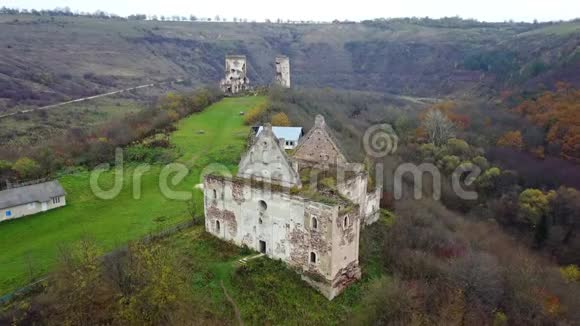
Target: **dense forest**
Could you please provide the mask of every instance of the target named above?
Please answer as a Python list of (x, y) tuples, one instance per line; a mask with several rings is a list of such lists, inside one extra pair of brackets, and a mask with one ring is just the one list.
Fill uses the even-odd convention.
[[(398, 134), (399, 142), (397, 152), (376, 162), (384, 164), (384, 207), (394, 210), (397, 217), (392, 227), (382, 235), (383, 243), (379, 250), (384, 267), (396, 276), (396, 281), (377, 282), (367, 298), (368, 310), (361, 318), (366, 322), (421, 323), (436, 317), (436, 322), (472, 324), (501, 322), (502, 317), (514, 324), (545, 323), (566, 309), (576, 319), (574, 306), (578, 305), (578, 284), (567, 286), (577, 278), (577, 265), (580, 261), (580, 223), (580, 193), (578, 189), (578, 168), (574, 163), (559, 159), (559, 167), (573, 173), (543, 183), (546, 166), (536, 156), (520, 154), (517, 167), (505, 166), (504, 161), (487, 153), (502, 150), (505, 157), (530, 145), (518, 135), (515, 142), (509, 140), (515, 126), (506, 118), (491, 117), (496, 113), (460, 109), (461, 103), (445, 102), (413, 108), (391, 98), (355, 92), (338, 92), (311, 89), (290, 91), (273, 91), (271, 97), (271, 112), (283, 111), (294, 121), (311, 121), (315, 113), (329, 114), (329, 121), (343, 147), (354, 156), (364, 157), (362, 135), (369, 126), (388, 122)], [(394, 169), (406, 162), (434, 164), (443, 175), (441, 200), (423, 199), (392, 200)], [(518, 121), (520, 113), (552, 115), (564, 119), (567, 106), (578, 104), (568, 99), (575, 94), (568, 89), (560, 89), (556, 92), (545, 92), (535, 101), (527, 100), (516, 106), (512, 112), (503, 112), (501, 116), (511, 115), (519, 123), (534, 125), (542, 120)], [(451, 176), (458, 167), (476, 165), (482, 173), (469, 186), (479, 195), (471, 200), (461, 199), (452, 189)], [(456, 130), (438, 141), (430, 137), (428, 121), (436, 110)], [(537, 109), (543, 101), (559, 102), (554, 111)], [(503, 120), (496, 135), (489, 132), (489, 121)], [(427, 181), (420, 185), (427, 197), (431, 197), (433, 185)], [(563, 139), (550, 137), (538, 141), (548, 146)], [(567, 120), (561, 125), (575, 129), (578, 125)], [(519, 302), (524, 297), (540, 301)], [(411, 184), (416, 180), (402, 179)], [(553, 308), (552, 313), (539, 317)]]

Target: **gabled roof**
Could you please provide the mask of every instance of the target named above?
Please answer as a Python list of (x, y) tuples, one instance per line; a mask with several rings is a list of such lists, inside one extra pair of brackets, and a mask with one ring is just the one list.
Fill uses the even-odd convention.
[(327, 142), (333, 147), (337, 154), (339, 159), (345, 163), (349, 162), (348, 161), (332, 132), (328, 126), (327, 126), (323, 116), (319, 114), (315, 118), (315, 124), (303, 138), (300, 141), (294, 150), (295, 157), (299, 155), (301, 149), (305, 146), (307, 146), (312, 143), (312, 139), (313, 135), (319, 131), (324, 135)]
[(300, 177), (297, 171), (295, 171), (284, 149), (280, 146), (279, 139), (274, 135), (271, 125), (266, 124), (264, 130), (257, 136), (255, 141), (242, 158), (239, 164), (238, 177), (247, 178), (252, 178), (265, 181), (278, 183), (288, 187), (297, 186), (301, 186)]
[(45, 202), (51, 200), (51, 198), (56, 197), (64, 196), (66, 193), (58, 181), (52, 181), (9, 189), (0, 191), (0, 209), (8, 208), (35, 202)]
[[(272, 130), (277, 139), (281, 139), (294, 141), (298, 141), (303, 134), (304, 134), (303, 129), (302, 127), (278, 127), (274, 126), (273, 125)], [(257, 131), (256, 135), (259, 135), (263, 128), (264, 127), (260, 126)]]

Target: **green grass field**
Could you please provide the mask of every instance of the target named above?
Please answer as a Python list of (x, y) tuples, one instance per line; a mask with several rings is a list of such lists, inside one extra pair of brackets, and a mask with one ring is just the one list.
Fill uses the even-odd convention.
[[(159, 176), (162, 166), (155, 165), (142, 176), (141, 199), (134, 199), (133, 185), (133, 175), (136, 165), (125, 166), (123, 187), (120, 194), (112, 200), (98, 199), (92, 192), (89, 185), (90, 172), (82, 172), (61, 177), (60, 181), (67, 192), (67, 206), (59, 209), (0, 224), (0, 295), (11, 291), (30, 282), (33, 278), (46, 274), (56, 261), (60, 247), (73, 243), (84, 236), (92, 237), (107, 251), (124, 244), (130, 240), (137, 239), (185, 220), (189, 218), (185, 202), (165, 198), (159, 189)], [(193, 190), (194, 185), (200, 182), (200, 173), (207, 164), (220, 163), (233, 170), (245, 145), (248, 130), (238, 112), (247, 110), (266, 98), (261, 97), (246, 97), (244, 98), (227, 98), (213, 105), (201, 113), (192, 115), (178, 122), (177, 129), (170, 138), (180, 155), (179, 161), (190, 167), (190, 173), (183, 181), (173, 187), (176, 190)], [(98, 182), (103, 185), (112, 184), (114, 173), (106, 171)]]
[(206, 233), (203, 226), (196, 226), (163, 239), (160, 244), (178, 256), (182, 266), (188, 266), (187, 274), (191, 276), (191, 287), (195, 296), (203, 307), (202, 311), (209, 311), (212, 315), (217, 316), (226, 324), (236, 324), (233, 306), (228, 302), (221, 286), (222, 282), (240, 311), (242, 320), (248, 324), (285, 325), (333, 325), (344, 324), (353, 310), (357, 308), (362, 294), (367, 284), (367, 279), (355, 284), (334, 300), (329, 301), (323, 296), (301, 279), (300, 275), (287, 267), (285, 263), (263, 257), (251, 260), (244, 266), (237, 263), (241, 257), (255, 255), (231, 244), (220, 240)]

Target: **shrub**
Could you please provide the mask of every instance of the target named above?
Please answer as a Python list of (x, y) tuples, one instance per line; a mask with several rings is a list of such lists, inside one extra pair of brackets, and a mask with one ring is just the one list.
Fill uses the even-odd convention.
[(497, 178), (501, 175), (501, 170), (496, 167), (492, 167), (479, 176), (476, 180), (476, 184), (479, 190), (489, 195), (496, 187)]
[(244, 116), (244, 121), (246, 125), (253, 125), (260, 121), (266, 112), (268, 103), (262, 103), (247, 111)]
[(489, 167), (489, 163), (487, 159), (485, 157), (481, 156), (477, 156), (472, 159), (472, 162), (477, 165), (483, 170), (487, 170)]
[(151, 163), (158, 163), (165, 164), (170, 162), (174, 160), (174, 155), (172, 151), (163, 148), (157, 147), (146, 147), (142, 145), (138, 145), (136, 146), (132, 146), (125, 149), (125, 158), (128, 162)]
[(0, 160), (0, 172), (3, 171), (12, 169), (12, 163), (8, 161), (2, 160)]
[(453, 138), (452, 138), (447, 141), (447, 145), (449, 150), (451, 154), (460, 156), (464, 156), (468, 154), (470, 148), (468, 144), (468, 143), (461, 139)]
[(561, 273), (564, 278), (568, 281), (573, 282), (579, 282), (580, 284), (580, 269), (578, 266), (574, 265), (568, 265), (568, 266), (560, 268)]
[(281, 112), (277, 113), (272, 117), (271, 122), (273, 126), (290, 126), (290, 121), (288, 117), (285, 113)]
[(22, 157), (13, 164), (12, 169), (17, 172), (20, 177), (25, 179), (34, 178), (39, 176), (41, 167), (36, 161), (31, 159), (27, 157)]
[(438, 162), (439, 167), (441, 168), (448, 174), (452, 173), (456, 168), (460, 165), (461, 161), (459, 157), (454, 155), (449, 155), (444, 157)]

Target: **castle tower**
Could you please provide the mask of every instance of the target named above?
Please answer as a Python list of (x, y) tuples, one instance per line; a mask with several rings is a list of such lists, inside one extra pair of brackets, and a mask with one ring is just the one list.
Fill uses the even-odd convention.
[(291, 84), (290, 79), (290, 59), (286, 56), (277, 56), (275, 60), (276, 68), (276, 76), (275, 83), (283, 87), (290, 88)]
[(221, 80), (220, 85), (221, 88), (225, 93), (234, 94), (247, 90), (249, 87), (249, 80), (247, 77), (247, 65), (246, 56), (242, 55), (227, 55), (225, 59), (225, 78)]

